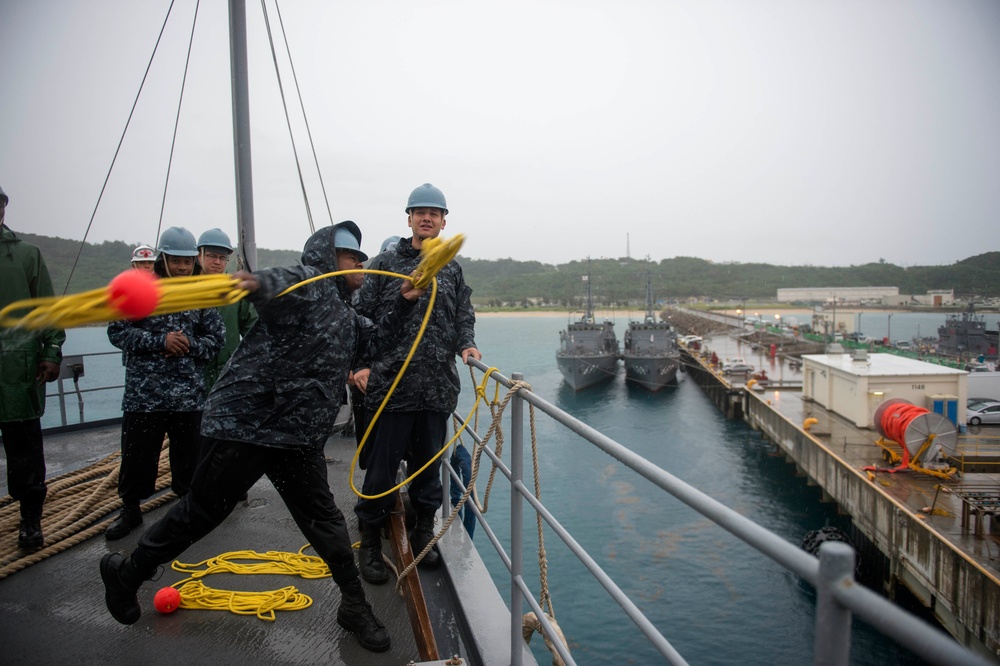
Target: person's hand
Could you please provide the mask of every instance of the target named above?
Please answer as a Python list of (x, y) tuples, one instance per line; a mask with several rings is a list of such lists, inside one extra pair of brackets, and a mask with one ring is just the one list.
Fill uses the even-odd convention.
[(232, 276), (239, 281), (237, 287), (252, 293), (256, 292), (260, 286), (260, 282), (258, 278), (251, 273), (246, 271), (238, 271)]
[(471, 347), (462, 351), (461, 354), (462, 360), (464, 364), (468, 364), (468, 359), (470, 356), (477, 360), (481, 360), (482, 356), (481, 352), (475, 347)]
[(364, 368), (354, 372), (349, 378), (349, 380), (353, 380), (352, 385), (363, 393), (367, 394), (367, 386), (370, 373), (370, 368)]
[[(426, 292), (426, 288), (420, 289), (415, 288), (411, 280), (402, 280), (400, 291), (401, 295), (407, 300), (414, 301), (420, 298)], [(411, 277), (416, 277), (416, 270), (411, 275)]]
[(165, 343), (166, 355), (169, 357), (186, 355), (190, 349), (190, 343), (188, 338), (180, 331), (172, 331), (167, 334)]
[(39, 384), (56, 381), (60, 374), (60, 365), (53, 362), (43, 361), (38, 364), (36, 380)]

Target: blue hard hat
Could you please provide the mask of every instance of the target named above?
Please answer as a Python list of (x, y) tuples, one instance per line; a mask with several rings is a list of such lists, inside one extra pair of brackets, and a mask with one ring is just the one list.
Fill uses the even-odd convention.
[(380, 248), (379, 253), (383, 252), (391, 246), (396, 244), (401, 238), (401, 236), (395, 235), (386, 238), (383, 242)]
[(233, 251), (233, 246), (228, 235), (219, 228), (213, 228), (202, 233), (198, 240), (197, 247), (200, 248), (207, 246), (222, 248), (231, 252)]
[(441, 190), (429, 183), (425, 183), (412, 191), (409, 197), (405, 211), (409, 213), (412, 208), (437, 208), (442, 210), (445, 214), (449, 213), (444, 195)]
[(337, 225), (334, 234), (334, 248), (339, 249), (350, 250), (356, 252), (360, 261), (364, 262), (368, 260), (368, 255), (361, 251), (360, 244), (361, 237), (360, 230), (352, 221), (346, 221)]
[(183, 227), (170, 227), (161, 234), (157, 249), (160, 255), (166, 254), (171, 256), (192, 257), (198, 256), (198, 251), (195, 239), (192, 233)]

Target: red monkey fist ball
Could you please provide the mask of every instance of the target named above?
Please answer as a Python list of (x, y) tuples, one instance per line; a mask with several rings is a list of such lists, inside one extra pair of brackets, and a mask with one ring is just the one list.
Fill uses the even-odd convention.
[(159, 287), (155, 277), (149, 273), (130, 269), (121, 273), (112, 280), (107, 289), (108, 299), (110, 306), (129, 319), (139, 319), (149, 316), (155, 309), (160, 298)]
[(159, 612), (163, 614), (168, 614), (174, 612), (179, 607), (181, 600), (180, 594), (176, 588), (170, 587), (164, 587), (157, 592), (154, 597), (154, 608)]

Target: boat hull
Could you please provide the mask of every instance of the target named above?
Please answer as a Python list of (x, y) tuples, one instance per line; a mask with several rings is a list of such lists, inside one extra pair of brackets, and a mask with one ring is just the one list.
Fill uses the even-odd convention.
[(624, 360), (626, 381), (639, 386), (652, 392), (656, 392), (668, 385), (676, 384), (676, 377), (679, 366), (679, 358), (675, 356), (626, 356)]
[(586, 388), (608, 382), (616, 377), (618, 372), (617, 354), (603, 354), (601, 355), (557, 355), (557, 365), (565, 381), (576, 391), (582, 390)]

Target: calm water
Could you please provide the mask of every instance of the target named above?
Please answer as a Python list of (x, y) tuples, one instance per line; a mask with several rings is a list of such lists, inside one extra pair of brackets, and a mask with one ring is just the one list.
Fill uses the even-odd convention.
[[(794, 664), (811, 662), (815, 598), (810, 587), (587, 443), (539, 417), (538, 438), (543, 501), (691, 664)], [(831, 524), (847, 529), (832, 505), (819, 503), (819, 489), (810, 487), (745, 424), (727, 421), (685, 373), (677, 387), (654, 395), (624, 384), (622, 375), (613, 383), (576, 394), (564, 385), (553, 358), (566, 317), (483, 317), (477, 324), (477, 341), (487, 364), (498, 366), (505, 375), (521, 371), (536, 393), (704, 492), (798, 545), (807, 532)], [(603, 590), (547, 530), (548, 576), (555, 612), (578, 664), (649, 664), (663, 661)], [(853, 664), (917, 664), (919, 660), (858, 622), (851, 655)], [(121, 382), (122, 368), (119, 354), (88, 359), (81, 387)], [(65, 353), (112, 350), (102, 327), (69, 331)], [(117, 415), (122, 391), (85, 394), (87, 420)], [(508, 538), (509, 494), (497, 483), (487, 515), (502, 540)], [(477, 533), (478, 546), (505, 597), (508, 593), (502, 567), (482, 533)], [(526, 529), (525, 567), (536, 567), (534, 521)], [(469, 370), (463, 367), (465, 387), (459, 409), (465, 414), (471, 405)], [(531, 644), (540, 663), (550, 663), (550, 655), (537, 635)], [(904, 334), (905, 314), (893, 315), (893, 338)], [(46, 425), (58, 423), (60, 410), (50, 401)], [(529, 585), (538, 592), (536, 568), (525, 575)], [(616, 327), (620, 340), (628, 320), (620, 318)], [(863, 331), (876, 336), (879, 330), (865, 322)], [(480, 477), (479, 492), (485, 492), (486, 468)], [(488, 414), (482, 410), (480, 432)]]

